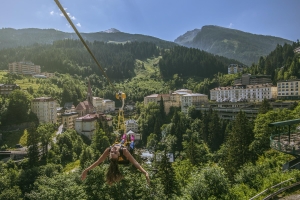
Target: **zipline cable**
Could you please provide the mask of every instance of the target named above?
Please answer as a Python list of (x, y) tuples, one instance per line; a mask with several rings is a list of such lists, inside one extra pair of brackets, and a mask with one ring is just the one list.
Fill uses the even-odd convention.
[[(72, 27), (75, 32), (80, 39), (83, 44), (94, 60), (101, 71), (102, 72), (109, 83), (113, 88), (116, 92), (117, 91), (116, 89), (105, 72), (104, 70), (99, 63), (90, 49), (75, 26), (62, 6), (59, 1), (60, 0), (54, 0), (57, 5), (69, 23)], [(122, 127), (122, 124), (125, 124), (123, 109), (125, 104), (124, 101), (125, 97), (126, 99), (126, 94), (120, 91), (116, 93), (116, 98), (122, 101), (122, 106), (119, 110), (118, 123), (118, 128)], [(124, 130), (125, 132), (125, 129)]]
[(72, 27), (74, 31), (75, 31), (77, 35), (80, 39), (83, 44), (94, 60), (101, 71), (102, 72), (109, 83), (113, 88), (116, 92), (117, 91), (112, 83), (104, 70), (99, 63), (90, 49), (75, 26), (71, 20), (68, 15), (65, 11), (61, 4), (60, 4), (59, 0), (54, 0), (57, 5), (61, 11), (64, 15), (67, 20)]

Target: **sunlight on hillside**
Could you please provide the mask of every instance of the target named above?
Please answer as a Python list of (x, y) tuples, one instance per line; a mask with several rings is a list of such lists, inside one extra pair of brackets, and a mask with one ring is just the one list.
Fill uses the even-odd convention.
[(76, 160), (75, 162), (68, 163), (63, 170), (63, 171), (69, 173), (67, 172), (71, 172), (75, 170), (80, 167), (80, 160)]
[(21, 80), (16, 80), (15, 83), (20, 86), (20, 87), (22, 90), (26, 90), (31, 86), (33, 89), (35, 93), (38, 89), (40, 84), (37, 84), (34, 78), (25, 78)]
[(123, 82), (125, 83), (121, 83), (116, 87), (120, 88), (124, 88), (122, 89), (127, 92), (127, 96), (135, 95), (136, 94), (140, 91), (147, 90), (150, 88), (152, 93), (163, 93), (166, 91), (163, 91), (165, 87), (166, 83), (164, 83), (160, 76), (160, 74), (158, 65), (159, 59), (162, 57), (152, 57), (151, 59), (143, 60), (136, 60), (135, 69), (136, 76), (129, 80)]

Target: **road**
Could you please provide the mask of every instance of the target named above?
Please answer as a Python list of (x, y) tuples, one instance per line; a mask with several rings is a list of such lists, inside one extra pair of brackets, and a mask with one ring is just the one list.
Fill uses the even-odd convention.
[(58, 135), (62, 133), (63, 124), (62, 126), (61, 124), (58, 128), (57, 133), (56, 131), (56, 136), (54, 137), (53, 138), (53, 142), (56, 143), (56, 137)]

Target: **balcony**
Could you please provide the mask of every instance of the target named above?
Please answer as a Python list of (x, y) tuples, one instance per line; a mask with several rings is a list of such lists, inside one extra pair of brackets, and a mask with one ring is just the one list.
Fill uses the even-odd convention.
[(293, 119), (295, 120), (290, 120), (277, 122), (269, 124), (269, 127), (273, 127), (275, 128), (270, 138), (270, 147), (279, 151), (296, 156), (300, 156), (300, 131), (299, 129), (300, 119)]

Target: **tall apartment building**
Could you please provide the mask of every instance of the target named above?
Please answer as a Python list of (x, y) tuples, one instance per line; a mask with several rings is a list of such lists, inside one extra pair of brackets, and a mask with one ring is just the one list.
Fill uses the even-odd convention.
[(0, 95), (7, 96), (14, 90), (16, 89), (20, 89), (20, 86), (16, 84), (0, 84)]
[(14, 62), (9, 64), (8, 69), (9, 73), (21, 74), (26, 75), (31, 75), (40, 74), (41, 72), (41, 67), (39, 65), (35, 65), (31, 62)]
[(234, 80), (234, 85), (250, 85), (265, 84), (272, 83), (271, 76), (269, 75), (255, 75), (247, 74), (243, 74), (241, 78), (238, 78)]
[(228, 87), (220, 87), (210, 90), (210, 100), (212, 100), (220, 102), (228, 101), (233, 102), (238, 102), (243, 100), (247, 100), (249, 102), (260, 102), (264, 100), (262, 99), (276, 99), (277, 97), (277, 87), (270, 84), (262, 84), (258, 85), (249, 85), (245, 86), (245, 85), (240, 86)]
[(202, 105), (203, 103), (207, 103), (208, 101), (208, 96), (204, 94), (194, 93), (190, 94), (188, 94), (181, 96), (181, 112), (186, 113), (187, 113), (189, 107), (194, 106), (198, 107)]
[(40, 123), (57, 123), (57, 111), (56, 107), (57, 103), (52, 97), (40, 97), (32, 100), (31, 104), (31, 108), (32, 112), (36, 114), (38, 118)]
[(154, 94), (144, 97), (144, 103), (145, 105), (151, 102), (158, 103), (160, 103), (162, 97), (164, 104), (165, 112), (168, 113), (169, 113), (170, 109), (170, 107), (180, 107), (181, 105), (181, 96), (192, 93), (192, 91), (187, 89), (180, 89), (168, 94)]
[(299, 100), (300, 98), (300, 87), (299, 89), (300, 84), (300, 80), (286, 80), (284, 81), (278, 81), (277, 84), (278, 94), (277, 98), (279, 99), (288, 100)]

